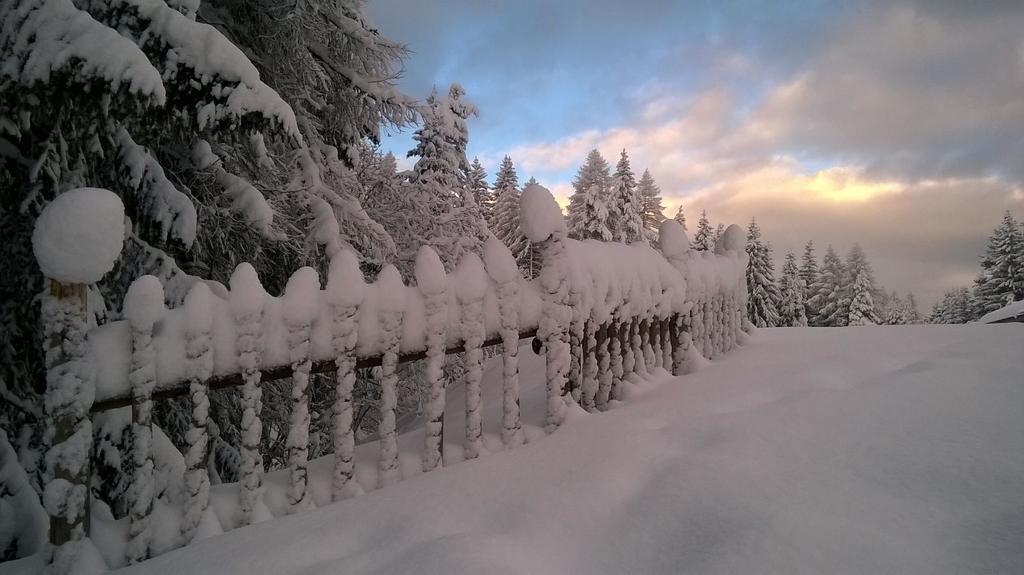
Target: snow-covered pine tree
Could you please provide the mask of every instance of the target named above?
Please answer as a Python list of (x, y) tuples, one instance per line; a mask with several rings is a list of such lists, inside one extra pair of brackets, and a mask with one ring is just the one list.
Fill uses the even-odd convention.
[[(25, 402), (4, 401), (0, 411), (15, 410), (19, 424), (38, 418), (32, 387), (43, 371), (36, 328), (39, 308), (31, 303), (42, 282), (23, 241), (42, 207), (64, 190), (83, 185), (106, 187), (124, 198), (132, 223), (119, 264), (97, 287), (114, 319), (130, 281), (149, 272), (162, 282), (169, 305), (180, 306), (197, 274), (226, 283), (237, 261), (251, 261), (270, 290), (281, 291), (289, 271), (307, 263), (323, 263), (322, 254), (349, 243), (371, 260), (394, 254), (393, 242), (349, 192), (354, 175), (345, 163), (366, 138), (376, 140), (382, 125), (405, 125), (416, 117), (415, 110), (393, 85), (405, 48), (384, 39), (365, 22), (360, 0), (282, 5), (271, 9), (247, 0), (212, 3), (166, 2), (3, 0), (0, 44), (8, 58), (0, 79), (0, 126), (10, 150), (0, 156), (0, 225), (11, 240), (0, 247), (0, 258), (18, 271), (0, 277), (0, 376)], [(230, 444), (241, 444), (238, 427), (220, 413), (218, 397), (211, 397), (211, 416)], [(174, 410), (159, 405), (153, 415), (160, 426)], [(186, 425), (171, 437), (181, 446)], [(20, 349), (18, 358), (5, 357), (13, 349)]]
[(868, 268), (860, 267), (857, 272), (850, 293), (850, 305), (847, 325), (852, 326), (876, 325), (880, 323), (875, 311), (875, 307), (872, 294), (872, 287)]
[(809, 325), (816, 325), (814, 322), (818, 311), (812, 306), (811, 301), (813, 294), (812, 290), (818, 275), (818, 269), (817, 262), (814, 252), (813, 239), (805, 244), (800, 266), (799, 273), (800, 277), (803, 282), (803, 296), (805, 308), (805, 312), (808, 319)]
[(969, 290), (965, 286), (946, 291), (941, 301), (935, 304), (930, 321), (937, 324), (963, 324), (973, 319), (973, 306)]
[(1000, 308), (1013, 301), (1024, 299), (1024, 235), (1008, 210), (1000, 223), (989, 238), (981, 265), (981, 273), (975, 283), (975, 298), (978, 316)]
[(801, 327), (807, 325), (807, 320), (804, 302), (804, 289), (803, 282), (796, 264), (795, 254), (787, 253), (780, 280), (779, 326), (788, 327)]
[(880, 318), (885, 325), (904, 325), (909, 323), (906, 316), (907, 309), (905, 303), (898, 295), (894, 289), (889, 296), (885, 308), (885, 313), (884, 317)]
[(469, 165), (466, 155), (468, 136), (467, 120), (478, 113), (476, 107), (463, 99), (465, 91), (459, 84), (453, 84), (444, 97), (433, 92), (421, 112), (423, 124), (414, 136), (416, 147), (407, 154), (419, 157), (411, 172), (407, 193), (411, 202), (425, 207), (430, 217), (416, 221), (408, 220), (410, 245), (400, 246), (399, 261), (407, 261), (406, 268), (411, 269), (419, 245), (432, 245), (449, 272), (466, 252), (479, 252), (489, 232), (466, 181)]
[[(638, 184), (638, 189), (643, 206), (642, 217), (647, 241), (652, 244), (656, 243), (660, 224), (666, 219), (663, 212), (661, 192), (649, 170), (645, 169)], [(681, 206), (676, 215), (682, 215)]]
[(706, 210), (702, 210), (697, 229), (694, 239), (691, 245), (695, 250), (702, 251), (714, 251), (714, 232), (707, 217)]
[(494, 183), (494, 191), (496, 199), (490, 223), (490, 228), (493, 234), (507, 246), (515, 258), (520, 270), (528, 277), (535, 277), (540, 269), (540, 258), (532, 245), (522, 232), (520, 225), (520, 191), (518, 187), (518, 178), (510, 156), (504, 156)]
[(682, 226), (684, 230), (687, 230), (685, 214), (684, 214), (682, 205), (678, 206), (673, 219), (677, 222)]
[(601, 155), (596, 148), (588, 154), (585, 162), (580, 168), (573, 185), (574, 192), (571, 196), (568, 211), (568, 236), (577, 239), (597, 239), (611, 242), (614, 238), (610, 225), (609, 188), (611, 178), (607, 161)]
[(748, 228), (746, 251), (749, 256), (746, 275), (748, 294), (748, 315), (751, 322), (758, 327), (774, 327), (779, 325), (779, 315), (777, 305), (779, 298), (778, 288), (775, 283), (774, 276), (774, 268), (771, 258), (770, 248), (761, 238), (761, 229), (753, 218)]
[(913, 292), (908, 292), (904, 303), (905, 309), (906, 324), (917, 324), (922, 322), (922, 318)]
[(644, 204), (637, 185), (636, 179), (631, 167), (627, 151), (623, 148), (611, 181), (609, 204), (609, 227), (611, 228), (614, 240), (623, 243), (628, 243), (647, 240), (643, 217)]
[(485, 170), (478, 158), (474, 157), (468, 173), (468, 185), (474, 199), (486, 221), (490, 222), (492, 212), (494, 207), (496, 195), (487, 182), (487, 175)]
[(812, 295), (811, 300), (811, 308), (815, 311), (816, 315), (812, 325), (827, 327), (838, 327), (845, 326), (848, 315), (849, 304), (843, 293), (846, 273), (842, 262), (830, 244), (828, 247), (816, 280), (810, 291)]
[[(872, 267), (865, 253), (859, 243), (855, 243), (847, 255), (845, 266), (846, 271), (844, 289), (848, 301), (852, 302), (854, 286), (857, 280), (857, 276), (862, 273), (866, 276), (864, 280), (868, 285), (873, 304), (882, 303), (882, 310), (876, 306), (873, 316), (875, 323), (879, 323), (878, 318), (884, 308), (888, 295), (884, 290), (880, 288), (875, 280)], [(850, 325), (848, 319), (846, 325)]]

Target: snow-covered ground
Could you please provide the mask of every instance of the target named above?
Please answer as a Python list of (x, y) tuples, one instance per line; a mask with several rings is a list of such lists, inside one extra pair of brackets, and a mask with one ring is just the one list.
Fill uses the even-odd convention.
[(977, 320), (978, 323), (992, 323), (1013, 318), (1024, 316), (1024, 300), (1010, 303), (1001, 308), (988, 313)]
[[(760, 330), (743, 348), (682, 379), (661, 372), (631, 388), (627, 402), (599, 415), (578, 415), (555, 434), (521, 448), (412, 477), (396, 485), (303, 514), (279, 518), (199, 542), (121, 572), (150, 574), (517, 573), (1014, 573), (1024, 572), (1024, 416), (1024, 324)], [(543, 402), (538, 358), (524, 352), (524, 418), (539, 424)], [(492, 365), (485, 380), (485, 402), (501, 383)], [(496, 413), (491, 412), (485, 432), (496, 434)], [(446, 424), (449, 441), (463, 428)], [(460, 400), (457, 393), (448, 398), (451, 413)]]

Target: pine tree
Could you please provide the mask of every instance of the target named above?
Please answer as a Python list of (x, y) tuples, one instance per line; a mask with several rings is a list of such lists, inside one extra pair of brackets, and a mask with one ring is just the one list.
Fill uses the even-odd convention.
[(627, 152), (623, 149), (611, 181), (611, 190), (609, 204), (609, 220), (614, 240), (623, 243), (630, 243), (638, 241), (646, 241), (647, 237), (644, 230), (643, 210), (644, 206), (633, 171), (631, 167)]
[(604, 241), (612, 241), (614, 237), (610, 226), (609, 189), (610, 182), (609, 165), (595, 148), (589, 153), (585, 162), (581, 167), (573, 184), (574, 191), (571, 197), (568, 212), (568, 229), (570, 237), (577, 239), (596, 239)]
[(778, 288), (775, 283), (774, 276), (774, 268), (771, 258), (770, 247), (762, 241), (760, 228), (753, 218), (748, 228), (746, 251), (749, 256), (746, 275), (748, 294), (748, 315), (751, 322), (758, 327), (774, 327), (779, 325), (779, 314), (777, 308), (779, 297)]
[(888, 299), (885, 310), (885, 315), (883, 319), (884, 323), (888, 325), (904, 325), (910, 322), (907, 316), (908, 309), (906, 304), (898, 295), (894, 289)]
[(539, 270), (540, 264), (540, 259), (533, 251), (533, 247), (520, 228), (520, 191), (517, 187), (518, 178), (510, 157), (505, 156), (501, 164), (495, 181), (494, 188), (497, 198), (491, 222), (491, 229), (495, 236), (509, 248), (515, 258), (520, 269), (530, 277), (534, 277)]
[(966, 323), (973, 318), (973, 312), (970, 291), (965, 287), (961, 287), (945, 292), (943, 299), (934, 306), (931, 318), (931, 323), (944, 324), (961, 324)]
[(869, 271), (866, 267), (860, 267), (857, 272), (851, 289), (849, 315), (846, 325), (855, 326), (877, 325), (879, 321), (875, 311), (875, 307), (872, 295), (872, 289)]
[[(864, 274), (864, 281), (868, 286), (873, 304), (878, 301), (884, 302), (887, 298), (887, 294), (877, 286), (871, 265), (865, 253), (859, 243), (855, 243), (848, 254), (845, 263), (845, 280), (843, 286), (844, 297), (847, 302), (852, 302), (858, 275)], [(876, 308), (872, 315), (877, 325), (879, 312)], [(845, 325), (850, 325), (848, 317)]]
[(809, 322), (813, 321), (817, 314), (817, 310), (812, 306), (811, 302), (813, 286), (817, 280), (818, 274), (818, 270), (817, 261), (814, 252), (813, 239), (805, 244), (800, 266), (799, 273), (801, 279), (803, 283), (803, 296), (805, 307), (805, 312)]
[[(645, 170), (641, 177), (638, 188), (643, 207), (642, 218), (647, 239), (649, 243), (656, 243), (660, 223), (666, 219), (663, 213), (661, 191), (648, 170)], [(682, 213), (680, 208), (677, 215)]]
[(487, 175), (485, 170), (478, 158), (474, 157), (468, 173), (468, 185), (475, 201), (485, 219), (490, 222), (491, 215), (494, 207), (496, 195), (489, 186), (486, 179)]
[(913, 292), (908, 292), (905, 301), (905, 316), (907, 324), (916, 324), (921, 323), (922, 320), (915, 297)]
[(687, 230), (686, 221), (685, 215), (683, 211), (682, 204), (677, 209), (675, 216), (672, 218), (676, 221), (682, 226), (684, 230)]
[(828, 247), (816, 280), (811, 290), (812, 294), (810, 304), (816, 315), (812, 325), (827, 327), (840, 327), (845, 326), (847, 321), (849, 304), (843, 293), (846, 273), (842, 262), (832, 247)]
[(1024, 236), (1011, 214), (1007, 210), (1002, 221), (989, 238), (985, 255), (981, 263), (981, 273), (975, 283), (975, 300), (977, 304), (977, 315), (983, 315), (1000, 308), (1011, 302), (1024, 299)]
[(697, 229), (692, 245), (694, 250), (703, 251), (714, 251), (714, 245), (713, 230), (707, 217), (706, 211), (702, 210)]
[(807, 325), (807, 320), (804, 302), (804, 286), (796, 262), (795, 254), (787, 253), (780, 281), (779, 325), (786, 327), (801, 327)]
[[(465, 253), (479, 251), (489, 232), (479, 207), (474, 200), (466, 176), (469, 172), (469, 163), (466, 157), (468, 138), (467, 120), (478, 113), (476, 107), (462, 99), (466, 92), (459, 84), (453, 84), (443, 98), (432, 92), (422, 113), (424, 125), (413, 135), (417, 146), (407, 154), (419, 157), (411, 172), (408, 189), (414, 201), (427, 207), (431, 217), (419, 222), (410, 222), (419, 245), (431, 245), (439, 255), (447, 270), (451, 271)], [(412, 262), (419, 247), (410, 245), (403, 252), (400, 259)]]

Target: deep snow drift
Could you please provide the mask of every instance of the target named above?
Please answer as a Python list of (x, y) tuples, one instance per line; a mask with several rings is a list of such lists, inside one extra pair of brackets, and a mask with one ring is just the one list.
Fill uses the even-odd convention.
[[(761, 330), (742, 350), (687, 377), (673, 379), (664, 373), (633, 389), (629, 402), (600, 415), (583, 415), (545, 439), (522, 448), (426, 474), (358, 498), (235, 531), (159, 557), (122, 573), (178, 574), (463, 573), (1005, 573), (1024, 570), (1024, 459), (1019, 454), (1024, 441), (1024, 325), (995, 325)], [(536, 380), (524, 378), (524, 394), (536, 394)], [(490, 369), (485, 387), (500, 378)]]

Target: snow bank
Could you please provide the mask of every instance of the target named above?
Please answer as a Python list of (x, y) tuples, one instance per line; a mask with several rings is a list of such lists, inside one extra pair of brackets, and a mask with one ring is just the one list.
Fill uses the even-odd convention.
[(993, 311), (986, 314), (977, 320), (978, 323), (994, 323), (1012, 318), (1018, 318), (1024, 316), (1024, 300), (1009, 303), (1002, 308)]
[[(630, 402), (603, 414), (581, 417), (534, 445), (413, 477), (376, 496), (345, 500), (314, 512), (243, 528), (125, 570), (126, 575), (196, 574), (447, 573), (909, 573), (914, 574), (1017, 573), (1024, 564), (1018, 509), (1024, 508), (1024, 461), (1017, 455), (1024, 438), (1024, 421), (1020, 417), (1024, 364), (1018, 361), (1024, 325), (995, 326), (920, 326), (850, 329), (800, 328), (760, 330), (742, 353), (681, 380), (658, 373), (630, 384)], [(530, 437), (536, 437), (543, 407), (539, 361), (525, 353), (523, 408)], [(501, 392), (496, 365), (485, 377), (485, 406)], [(373, 451), (360, 452), (360, 468), (371, 474)], [(267, 494), (276, 493), (281, 474), (269, 474)], [(463, 422), (455, 418), (445, 423), (456, 437)], [(418, 449), (422, 435), (401, 438)], [(326, 495), (327, 487), (312, 480), (314, 491)], [(450, 407), (463, 401), (453, 392)]]
[(45, 207), (36, 222), (32, 237), (33, 251), (43, 273), (48, 277), (63, 283), (95, 283), (111, 270), (121, 251), (124, 239), (124, 207), (119, 197), (111, 191), (97, 188), (78, 188), (62, 193)]

